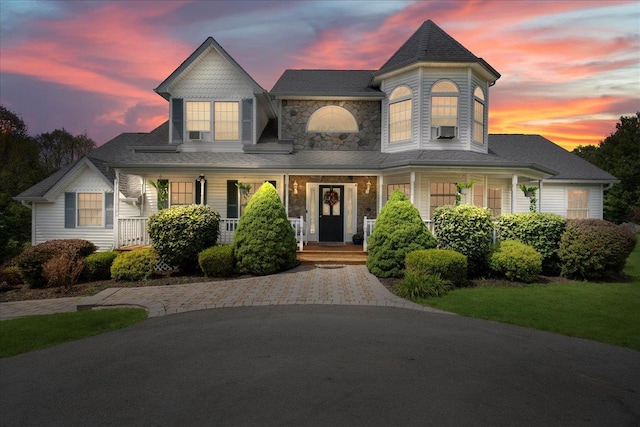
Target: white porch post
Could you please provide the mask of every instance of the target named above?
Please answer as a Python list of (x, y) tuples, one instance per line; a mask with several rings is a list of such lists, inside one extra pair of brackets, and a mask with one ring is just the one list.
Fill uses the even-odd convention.
[(284, 177), (284, 187), (285, 209), (287, 213), (287, 217), (289, 214), (289, 174), (285, 174)]
[(119, 171), (116, 171), (115, 176), (113, 189), (114, 193), (113, 195), (114, 199), (113, 213), (114, 217), (113, 224), (113, 245), (112, 245), (114, 249), (119, 247), (119, 198)]
[(540, 180), (538, 182), (538, 196), (537, 211), (539, 212), (543, 211), (541, 210), (542, 200), (543, 186), (543, 182), (544, 181)]
[[(383, 185), (383, 177), (382, 175), (378, 175), (378, 195), (377, 193), (378, 199), (378, 215), (383, 205), (382, 197), (383, 191), (382, 193)], [(378, 216), (377, 214), (376, 217)]]
[(515, 213), (516, 211), (517, 196), (518, 184), (518, 176), (514, 174), (512, 177), (512, 198), (511, 209), (511, 213)]
[(415, 171), (412, 171), (410, 177), (410, 199), (411, 203), (415, 205)]

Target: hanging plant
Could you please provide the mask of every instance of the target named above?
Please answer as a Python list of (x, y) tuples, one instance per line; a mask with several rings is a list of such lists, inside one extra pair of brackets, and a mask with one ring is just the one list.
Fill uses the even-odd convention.
[(156, 181), (148, 181), (156, 190), (157, 194), (157, 206), (158, 210), (162, 210), (168, 208), (168, 204), (169, 184), (168, 180), (164, 179), (159, 179)]
[(536, 195), (537, 187), (528, 187), (523, 184), (519, 186), (519, 187), (526, 197), (530, 199), (530, 207), (529, 207), (531, 212), (536, 212), (537, 210), (537, 200)]
[(338, 193), (332, 190), (325, 192), (324, 199), (324, 203), (330, 206), (333, 206), (340, 201)]
[(456, 183), (456, 190), (457, 188), (456, 197), (456, 206), (460, 205), (461, 199), (461, 195), (465, 195), (468, 194), (468, 190), (475, 184), (475, 181), (468, 181), (470, 182), (462, 183)]

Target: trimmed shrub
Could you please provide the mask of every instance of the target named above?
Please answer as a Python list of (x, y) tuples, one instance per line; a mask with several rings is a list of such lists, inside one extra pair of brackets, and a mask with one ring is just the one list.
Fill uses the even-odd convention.
[(410, 272), (416, 273), (425, 276), (438, 276), (445, 280), (458, 287), (463, 286), (467, 283), (467, 257), (453, 250), (439, 249), (428, 249), (409, 252), (406, 256), (405, 261), (406, 274)]
[(516, 240), (533, 247), (542, 257), (542, 272), (547, 275), (558, 275), (560, 272), (560, 261), (557, 253), (560, 246), (560, 241), (566, 227), (566, 221), (563, 217), (550, 213), (530, 212), (526, 213), (506, 214), (499, 217), (496, 225), (498, 236), (500, 240)]
[(498, 245), (496, 250), (491, 254), (489, 264), (492, 271), (497, 274), (507, 278), (512, 281), (519, 281), (527, 283), (531, 283), (537, 280), (542, 270), (542, 256), (531, 246), (515, 240), (505, 240)]
[(83, 270), (84, 266), (84, 262), (82, 258), (77, 258), (71, 257), (67, 254), (59, 254), (46, 262), (43, 266), (42, 272), (44, 277), (47, 281), (48, 287), (64, 287), (69, 288), (77, 284), (79, 277)]
[(1, 268), (0, 276), (2, 284), (6, 284), (6, 286), (12, 287), (17, 286), (23, 284), (23, 282), (20, 273), (20, 269), (16, 266), (10, 265)]
[(604, 220), (593, 219), (585, 220), (568, 220), (565, 232), (562, 237), (558, 253), (561, 263), (561, 271), (563, 276), (573, 278), (592, 279), (603, 278), (622, 271), (628, 257), (635, 247), (636, 237), (626, 228)]
[(199, 266), (207, 277), (227, 277), (233, 274), (235, 263), (232, 245), (222, 245), (208, 248), (199, 253), (198, 260)]
[(258, 190), (249, 201), (241, 218), (234, 236), (233, 253), (236, 259), (236, 267), (239, 272), (260, 275), (272, 274), (295, 267), (298, 263), (296, 255), (296, 242), (295, 233), (290, 223), (285, 209), (274, 186), (266, 181)]
[(43, 287), (47, 286), (48, 281), (43, 274), (43, 267), (49, 260), (59, 255), (64, 255), (70, 259), (83, 258), (95, 252), (96, 246), (91, 242), (79, 239), (67, 239), (65, 240), (51, 240), (28, 248), (21, 253), (16, 259), (16, 263), (20, 270), (23, 281), (33, 288)]
[(443, 279), (438, 275), (425, 275), (410, 271), (407, 271), (404, 277), (396, 289), (396, 294), (401, 297), (415, 301), (423, 298), (434, 297), (439, 297), (445, 295), (452, 287), (451, 282)]
[(216, 244), (219, 234), (219, 225), (220, 215), (209, 207), (201, 205), (187, 205), (185, 206), (177, 206), (162, 210), (150, 216), (147, 222), (147, 228), (153, 247), (160, 258), (169, 265), (187, 271), (197, 269), (198, 255), (201, 251)]
[(423, 222), (416, 207), (408, 201), (402, 192), (396, 190), (380, 212), (368, 242), (368, 248), (367, 267), (372, 274), (378, 277), (403, 277), (405, 269), (405, 258), (407, 253), (417, 250), (435, 248), (436, 241)]
[(157, 260), (157, 255), (155, 251), (151, 249), (139, 249), (119, 254), (113, 261), (111, 268), (111, 278), (119, 280), (136, 281), (148, 279), (152, 276)]
[(461, 205), (459, 206), (443, 206), (436, 209), (433, 215), (434, 231), (440, 248), (453, 250), (467, 256), (468, 269), (467, 273), (469, 277), (480, 277), (487, 271), (488, 263), (488, 258), (491, 252), (493, 242), (493, 231), (494, 227), (489, 209), (470, 205)]
[(118, 255), (118, 253), (114, 251), (109, 251), (105, 252), (99, 252), (89, 255), (85, 260), (85, 267), (82, 274), (82, 278), (89, 281), (98, 280), (107, 280), (111, 278), (111, 266), (114, 260)]

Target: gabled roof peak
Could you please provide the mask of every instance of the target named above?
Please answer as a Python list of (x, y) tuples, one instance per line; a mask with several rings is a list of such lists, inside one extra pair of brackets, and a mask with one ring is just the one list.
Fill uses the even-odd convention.
[(420, 62), (460, 62), (479, 63), (486, 67), (492, 73), (499, 77), (499, 73), (483, 60), (476, 56), (438, 26), (432, 20), (426, 20), (414, 33), (390, 58), (374, 75), (380, 75), (392, 71)]

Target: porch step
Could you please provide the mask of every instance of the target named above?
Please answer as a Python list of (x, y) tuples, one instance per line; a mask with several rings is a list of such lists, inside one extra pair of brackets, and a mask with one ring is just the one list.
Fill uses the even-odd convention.
[(366, 264), (367, 254), (368, 253), (362, 252), (329, 250), (330, 251), (314, 250), (305, 250), (302, 252), (297, 252), (297, 259), (304, 265), (327, 264), (338, 264), (361, 265)]

